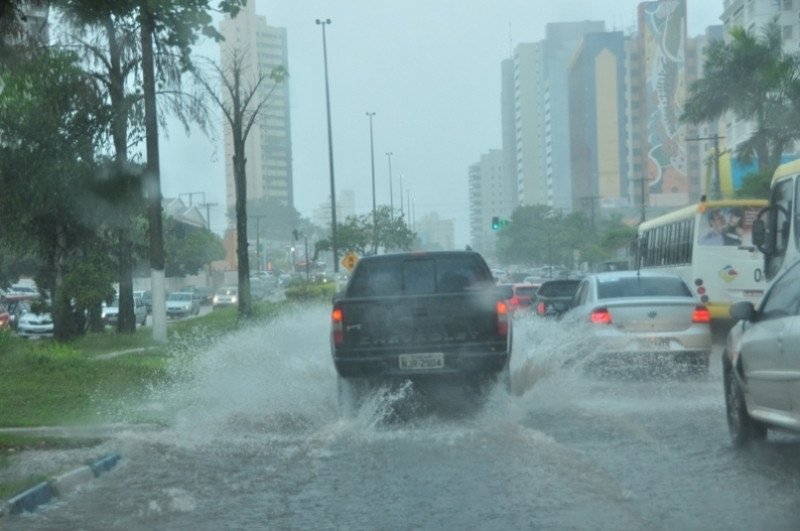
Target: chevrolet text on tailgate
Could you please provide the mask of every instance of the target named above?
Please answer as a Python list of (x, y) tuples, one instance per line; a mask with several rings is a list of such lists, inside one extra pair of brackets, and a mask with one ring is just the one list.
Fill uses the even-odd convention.
[(334, 297), (331, 340), (333, 359), (338, 375), (340, 409), (346, 410), (357, 406), (370, 385), (382, 379), (447, 378), (453, 376), (465, 377), (468, 382), (499, 382), (510, 390), (509, 364), (512, 345), (511, 321), (505, 300), (511, 295), (496, 285), (489, 268), (478, 252), (432, 252), (381, 255), (361, 258), (344, 292)]

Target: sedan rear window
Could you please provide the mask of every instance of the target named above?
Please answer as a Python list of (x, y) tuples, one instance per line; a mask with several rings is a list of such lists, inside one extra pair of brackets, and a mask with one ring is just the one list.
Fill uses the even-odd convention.
[(637, 297), (692, 297), (691, 292), (681, 278), (667, 277), (643, 277), (632, 277), (605, 279), (598, 282), (598, 299)]
[(578, 279), (573, 281), (557, 281), (547, 282), (541, 285), (537, 293), (539, 296), (552, 297), (571, 297), (576, 291), (579, 283)]

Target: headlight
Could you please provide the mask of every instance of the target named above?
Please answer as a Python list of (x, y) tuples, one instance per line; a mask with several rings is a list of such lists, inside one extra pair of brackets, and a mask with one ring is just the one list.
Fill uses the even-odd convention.
[(235, 296), (234, 295), (231, 299), (232, 304), (237, 302), (237, 297)]
[(218, 296), (216, 295), (214, 295), (212, 300), (214, 305), (218, 303)]

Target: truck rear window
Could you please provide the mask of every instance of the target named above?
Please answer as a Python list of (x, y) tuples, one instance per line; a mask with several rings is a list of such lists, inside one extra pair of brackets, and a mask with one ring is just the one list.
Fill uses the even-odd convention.
[(355, 271), (348, 290), (348, 296), (352, 297), (456, 293), (465, 291), (487, 282), (493, 282), (488, 269), (479, 261), (471, 257), (415, 258), (404, 259), (363, 261)]

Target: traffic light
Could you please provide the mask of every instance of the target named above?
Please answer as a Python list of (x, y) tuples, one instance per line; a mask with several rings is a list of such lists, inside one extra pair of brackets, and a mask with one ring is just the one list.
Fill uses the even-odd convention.
[(493, 218), (492, 216), (492, 230), (499, 230), (501, 226), (500, 219), (498, 216), (494, 216)]

